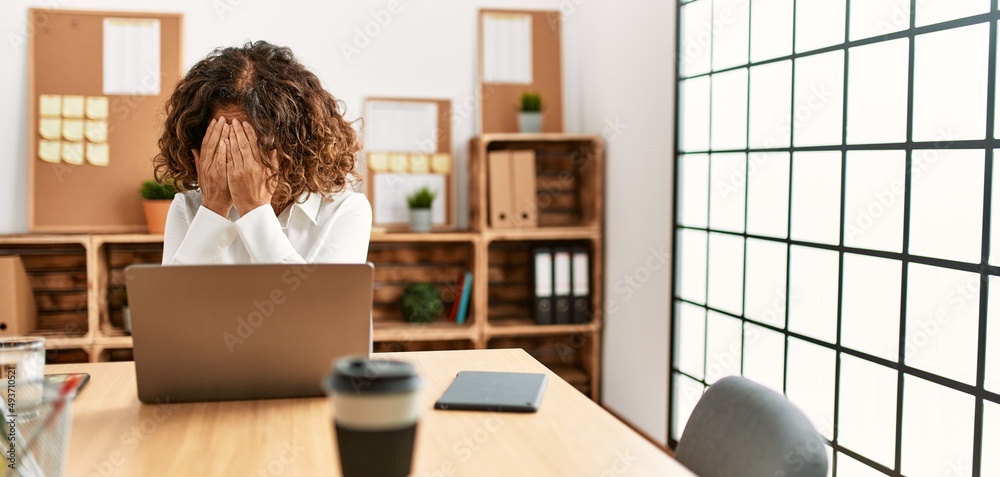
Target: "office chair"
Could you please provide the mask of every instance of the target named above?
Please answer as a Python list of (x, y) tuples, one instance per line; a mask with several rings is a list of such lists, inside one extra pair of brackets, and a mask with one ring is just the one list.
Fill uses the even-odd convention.
[(826, 477), (828, 464), (826, 449), (823, 440), (806, 416), (783, 395), (745, 378), (732, 376), (721, 379), (708, 389), (692, 412), (676, 450), (676, 459), (701, 477), (730, 477), (735, 476), (758, 477)]

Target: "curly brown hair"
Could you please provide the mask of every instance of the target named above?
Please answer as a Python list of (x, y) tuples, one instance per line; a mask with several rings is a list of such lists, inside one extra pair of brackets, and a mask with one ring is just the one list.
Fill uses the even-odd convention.
[(289, 203), (305, 192), (318, 193), (326, 197), (344, 189), (347, 183), (361, 179), (356, 169), (356, 153), (362, 149), (356, 132), (343, 115), (344, 105), (323, 88), (318, 77), (304, 67), (287, 47), (279, 47), (263, 41), (246, 42), (242, 47), (219, 48), (193, 66), (179, 82), (165, 106), (165, 128), (158, 142), (160, 151), (153, 161), (157, 181), (172, 180), (180, 191), (194, 190), (199, 187), (192, 149), (199, 149), (214, 111), (219, 108), (243, 109), (257, 134), (261, 153), (267, 158), (275, 151), (278, 166), (263, 161), (271, 172), (270, 180), (275, 182), (275, 203)]

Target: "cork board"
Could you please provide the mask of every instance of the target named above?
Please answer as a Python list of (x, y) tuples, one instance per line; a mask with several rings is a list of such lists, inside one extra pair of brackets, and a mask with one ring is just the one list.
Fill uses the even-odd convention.
[[(158, 151), (157, 143), (162, 127), (162, 109), (182, 72), (182, 14), (137, 12), (112, 12), (29, 9), (29, 23), (34, 29), (29, 41), (28, 94), (29, 230), (33, 232), (145, 232), (146, 228), (138, 191), (142, 181), (153, 177), (152, 160)], [(54, 163), (44, 161), (39, 158), (40, 134), (40, 95), (68, 95), (107, 98), (106, 143), (108, 152), (108, 166), (97, 166), (87, 162), (77, 165), (61, 161)], [(104, 22), (106, 18), (159, 20), (160, 39), (160, 89), (158, 95), (122, 94), (104, 94)]]
[[(445, 99), (374, 97), (367, 97), (365, 101), (365, 111), (367, 115), (371, 105), (377, 103), (407, 103), (431, 105), (436, 109), (437, 124), (434, 132), (436, 153), (430, 155), (430, 164), (426, 167), (427, 171), (442, 175), (445, 189), (443, 222), (432, 225), (432, 230), (437, 231), (453, 230), (456, 224), (455, 215), (456, 200), (455, 177), (455, 168), (451, 137), (452, 111), (451, 100)], [(400, 231), (408, 229), (409, 223), (405, 221), (386, 221), (379, 218), (382, 201), (389, 200), (395, 202), (400, 200), (400, 190), (381, 190), (377, 185), (379, 174), (395, 172), (405, 174), (413, 171), (412, 167), (416, 164), (418, 156), (424, 156), (428, 154), (414, 153), (409, 150), (393, 150), (374, 148), (369, 139), (369, 128), (378, 126), (370, 123), (365, 125), (365, 192), (372, 206), (374, 214), (374, 225), (392, 231)], [(395, 166), (375, 167), (373, 159), (376, 155), (382, 155), (389, 162), (394, 163), (397, 157), (407, 165), (394, 172)], [(446, 156), (445, 166), (437, 167), (434, 158), (441, 155)], [(391, 189), (403, 186), (397, 183), (392, 185)], [(374, 119), (366, 117), (366, 122)]]
[[(563, 133), (561, 37), (561, 15), (559, 11), (484, 10), (479, 10), (478, 25), (478, 63), (480, 110), (480, 125), (482, 133), (519, 133), (518, 119), (522, 93), (527, 92), (539, 93), (542, 100), (542, 133)], [(531, 16), (531, 83), (486, 82), (484, 60), (484, 25), (486, 15)]]

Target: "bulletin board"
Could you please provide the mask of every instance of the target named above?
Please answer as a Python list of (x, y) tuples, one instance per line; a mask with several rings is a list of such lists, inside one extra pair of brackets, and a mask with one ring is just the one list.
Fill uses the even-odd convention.
[[(561, 13), (557, 11), (479, 10), (478, 25), (479, 60), (478, 66), (480, 109), (480, 125), (482, 133), (515, 133), (519, 131), (518, 119), (521, 103), (521, 95), (525, 92), (538, 93), (542, 98), (542, 133), (563, 133), (563, 118), (561, 42)], [(491, 40), (505, 47), (524, 44), (522, 48), (512, 47), (501, 56), (515, 63), (520, 57), (530, 61), (525, 69), (529, 72), (521, 80), (508, 78), (497, 80), (489, 78), (486, 71), (493, 56), (486, 51)], [(524, 38), (510, 37), (494, 38), (486, 31), (488, 19), (516, 21), (525, 18), (530, 24), (530, 34)]]
[[(29, 230), (33, 232), (142, 232), (146, 230), (139, 191), (142, 181), (153, 178), (152, 160), (159, 151), (157, 144), (162, 128), (163, 108), (182, 72), (183, 15), (170, 13), (79, 11), (66, 10), (30, 9), (28, 23), (32, 28), (28, 49), (28, 94)], [(159, 82), (158, 93), (111, 88), (109, 94), (105, 80), (105, 33), (108, 24), (129, 26), (130, 22), (139, 25), (159, 25), (159, 73), (151, 68), (139, 73), (147, 76), (131, 81), (151, 85)], [(80, 97), (86, 100), (86, 135), (77, 143), (72, 142), (77, 133), (69, 128), (69, 124), (77, 125), (78, 112), (71, 111)], [(52, 98), (67, 98), (62, 118), (52, 105)], [(104, 111), (104, 132), (99, 129), (102, 107)], [(114, 43), (133, 48), (127, 40)], [(52, 131), (61, 126), (62, 137)], [(134, 53), (139, 59), (153, 57)], [(52, 157), (62, 147), (63, 152)]]
[[(444, 99), (369, 97), (365, 101), (364, 137), (365, 151), (365, 178), (366, 192), (373, 209), (373, 225), (393, 231), (406, 230), (410, 224), (400, 212), (404, 208), (406, 192), (420, 185), (421, 178), (432, 177), (440, 181), (442, 193), (435, 200), (442, 208), (431, 228), (438, 231), (455, 229), (455, 168), (451, 137), (451, 100)], [(413, 135), (413, 118), (400, 117), (398, 123), (393, 122), (391, 105), (401, 106), (399, 116), (406, 116), (405, 107), (424, 108), (433, 111), (434, 117), (430, 124), (424, 124), (426, 133)], [(379, 105), (387, 106), (379, 115), (373, 115), (373, 108)], [(385, 136), (404, 138), (398, 141), (384, 141)], [(398, 212), (391, 214), (384, 213), (388, 207)]]

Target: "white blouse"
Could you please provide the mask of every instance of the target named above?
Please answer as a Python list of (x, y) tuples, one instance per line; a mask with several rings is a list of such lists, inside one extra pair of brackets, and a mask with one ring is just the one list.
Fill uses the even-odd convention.
[(366, 263), (372, 223), (371, 207), (365, 195), (345, 189), (328, 201), (318, 194), (306, 194), (276, 217), (270, 205), (263, 205), (241, 216), (234, 206), (227, 219), (202, 206), (200, 192), (193, 191), (176, 194), (169, 211), (164, 236), (163, 265), (188, 264), (305, 263)]

